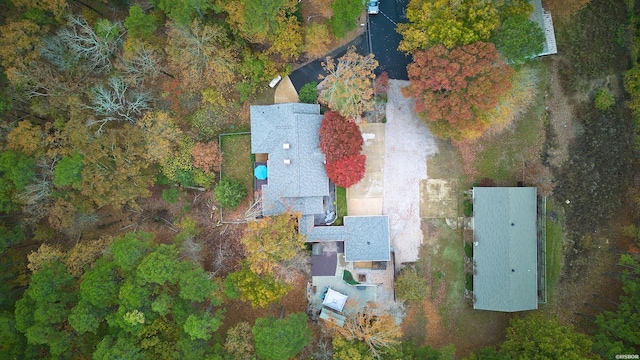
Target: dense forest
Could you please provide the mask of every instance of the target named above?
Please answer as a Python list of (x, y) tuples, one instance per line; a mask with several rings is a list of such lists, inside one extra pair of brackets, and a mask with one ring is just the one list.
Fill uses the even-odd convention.
[[(610, 245), (608, 254), (616, 259), (603, 270), (613, 289), (593, 290), (593, 299), (579, 299), (596, 311), (574, 310), (581, 322), (555, 320), (553, 310), (509, 318), (496, 341), (456, 352), (456, 347), (413, 336), (409, 327), (367, 308), (349, 317), (344, 326), (311, 322), (305, 313), (309, 251), (297, 229), (298, 215), (288, 213), (255, 221), (227, 222), (225, 217), (254, 218), (253, 185), (239, 175), (242, 161), (252, 161), (249, 148), (223, 148), (222, 134), (249, 132), (249, 105), (273, 103), (269, 82), (331, 52), (363, 31), (358, 25), (366, 7), (361, 0), (0, 0), (0, 323), (0, 359), (46, 358), (61, 359), (419, 359), (606, 358), (640, 352), (640, 267), (638, 219), (640, 188), (632, 183), (639, 144), (636, 127), (640, 114), (640, 66), (638, 62), (637, 10), (631, 0), (615, 7), (602, 0), (545, 3), (561, 17), (559, 42), (574, 50), (574, 66), (531, 59), (541, 50), (544, 33), (527, 18), (533, 8), (525, 0), (408, 0), (405, 23), (396, 28), (403, 37), (399, 50), (413, 57), (403, 95), (416, 99), (415, 110), (437, 137), (457, 152), (456, 165), (469, 185), (484, 177), (501, 184), (500, 173), (482, 168), (481, 152), (533, 112), (545, 102), (550, 69), (557, 66), (570, 92), (585, 85), (571, 79), (594, 78), (602, 69), (623, 79), (625, 94), (598, 87), (582, 111), (587, 124), (616, 119), (628, 137), (619, 137), (612, 126), (609, 136), (594, 134), (587, 145), (599, 149), (618, 140), (634, 160), (612, 165), (596, 183), (618, 175), (628, 180), (592, 194), (607, 215), (589, 216), (602, 225), (621, 208), (628, 212), (615, 231), (624, 246)], [(366, 167), (358, 124), (377, 121), (371, 113), (385, 103), (388, 80), (372, 54), (362, 55), (349, 48), (344, 56), (324, 61), (325, 76), (299, 91), (300, 101), (321, 104), (324, 115), (320, 146), (328, 159), (327, 172), (333, 182), (347, 188), (362, 179)], [(613, 34), (620, 57), (597, 65), (578, 44), (583, 34), (571, 27), (601, 11), (627, 19)], [(539, 194), (568, 199), (579, 176), (539, 155), (543, 146), (527, 155), (527, 185), (538, 187)], [(418, 262), (398, 275), (398, 297), (414, 312), (431, 291), (429, 263)], [(581, 232), (575, 251), (564, 245), (567, 282), (594, 253)], [(567, 235), (584, 219), (566, 210)], [(585, 200), (577, 200), (585, 217), (593, 212)]]

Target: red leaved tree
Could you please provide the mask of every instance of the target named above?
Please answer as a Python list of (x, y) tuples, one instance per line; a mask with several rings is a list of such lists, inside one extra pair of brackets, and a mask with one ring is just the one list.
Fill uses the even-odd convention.
[(499, 97), (510, 89), (513, 69), (499, 60), (497, 51), (492, 43), (478, 42), (448, 50), (442, 45), (433, 46), (426, 51), (418, 51), (413, 55), (414, 61), (407, 68), (411, 85), (403, 89), (404, 96), (416, 97), (415, 110), (425, 118), (436, 135), (457, 140), (474, 137), (488, 128), (490, 123), (483, 121), (479, 115), (495, 107)]
[(325, 166), (327, 177), (338, 186), (347, 188), (359, 182), (365, 176), (366, 156), (362, 154), (355, 154), (333, 162), (328, 162)]
[(354, 155), (359, 154), (362, 148), (363, 143), (363, 139), (358, 125), (341, 116), (338, 112), (332, 111), (327, 111), (323, 117), (319, 131), (320, 140), (319, 147), (324, 154), (327, 162), (332, 162)]

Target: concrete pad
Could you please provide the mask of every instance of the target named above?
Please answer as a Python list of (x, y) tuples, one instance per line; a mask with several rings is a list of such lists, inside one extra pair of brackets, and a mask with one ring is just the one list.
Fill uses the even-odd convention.
[(347, 198), (348, 214), (353, 216), (364, 215), (382, 215), (382, 208), (384, 188), (384, 169), (385, 137), (385, 128), (384, 124), (361, 124), (360, 127), (364, 140), (362, 153), (367, 156), (365, 175), (363, 179), (358, 183), (347, 189)]
[(420, 218), (452, 218), (458, 216), (457, 205), (458, 207), (457, 186), (457, 182), (454, 180), (438, 179), (428, 179), (420, 181)]
[(384, 189), (383, 214), (388, 215), (390, 221), (391, 243), (395, 251), (396, 265), (417, 260), (419, 248), (422, 242), (422, 236), (420, 210), (420, 181), (427, 178), (427, 158), (437, 153), (437, 147), (435, 139), (421, 119), (414, 113), (415, 99), (404, 98), (399, 89), (408, 85), (408, 81), (390, 80), (386, 113), (387, 121), (385, 130)]
[(289, 76), (285, 76), (279, 83), (276, 88), (274, 99), (274, 103), (278, 104), (279, 103), (293, 103), (298, 102), (299, 98), (298, 99), (298, 94)]
[(348, 215), (355, 216), (370, 216), (381, 215), (383, 210), (383, 199), (381, 198), (365, 199), (367, 198), (349, 199), (348, 197), (347, 201)]

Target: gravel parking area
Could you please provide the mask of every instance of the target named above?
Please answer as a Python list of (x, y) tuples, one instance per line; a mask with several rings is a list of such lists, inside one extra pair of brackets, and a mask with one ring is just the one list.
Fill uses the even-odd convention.
[(392, 246), (395, 250), (397, 265), (407, 262), (414, 262), (418, 257), (418, 250), (422, 240), (420, 210), (420, 180), (427, 179), (427, 157), (437, 154), (438, 150), (434, 137), (425, 125), (413, 111), (415, 100), (402, 97), (400, 89), (408, 85), (408, 81), (390, 80), (386, 113), (387, 121), (385, 128), (384, 192), (383, 197), (383, 214), (389, 215)]

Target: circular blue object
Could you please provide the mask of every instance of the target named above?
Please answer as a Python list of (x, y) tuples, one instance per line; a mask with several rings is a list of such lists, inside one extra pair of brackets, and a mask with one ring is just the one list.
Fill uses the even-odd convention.
[(268, 176), (268, 170), (266, 166), (264, 165), (258, 165), (254, 170), (254, 175), (257, 179), (261, 180), (265, 180)]

